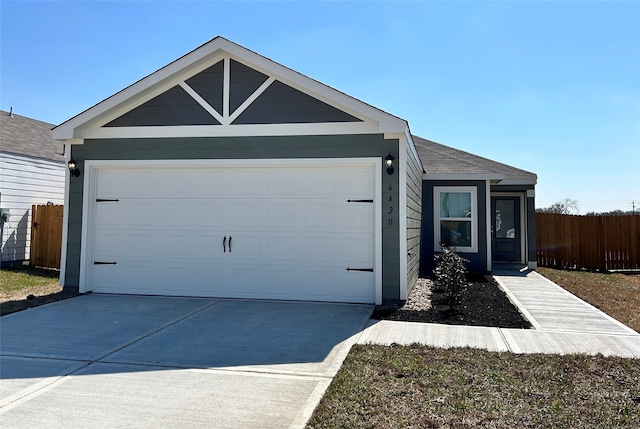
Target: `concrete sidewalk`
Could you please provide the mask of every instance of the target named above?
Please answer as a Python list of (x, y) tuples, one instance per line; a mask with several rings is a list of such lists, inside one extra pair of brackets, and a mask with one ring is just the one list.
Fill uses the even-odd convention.
[(509, 351), (517, 353), (598, 354), (640, 359), (640, 334), (573, 295), (534, 271), (514, 266), (504, 265), (493, 271), (493, 276), (510, 299), (531, 323), (534, 329), (507, 329), (491, 327), (478, 327), (386, 321), (371, 321), (357, 342), (363, 344), (371, 343), (388, 345), (392, 343), (403, 344), (417, 343), (439, 347), (472, 347), (495, 351)]

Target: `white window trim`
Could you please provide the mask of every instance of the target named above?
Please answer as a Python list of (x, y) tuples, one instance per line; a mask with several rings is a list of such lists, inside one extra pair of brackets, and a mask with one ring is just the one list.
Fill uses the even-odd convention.
[(434, 186), (433, 190), (434, 212), (434, 251), (438, 252), (442, 251), (440, 244), (441, 243), (440, 224), (440, 193), (452, 192), (461, 193), (467, 192), (471, 194), (471, 206), (472, 214), (471, 218), (446, 218), (453, 220), (460, 219), (466, 221), (471, 220), (471, 232), (472, 246), (462, 247), (456, 247), (455, 251), (462, 253), (478, 253), (478, 214), (477, 191), (477, 187), (473, 186)]

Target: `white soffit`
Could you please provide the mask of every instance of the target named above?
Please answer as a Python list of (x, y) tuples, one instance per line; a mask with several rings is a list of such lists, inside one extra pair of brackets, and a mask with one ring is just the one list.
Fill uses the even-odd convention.
[[(227, 58), (233, 59), (282, 82), (296, 89), (364, 121), (362, 124), (354, 123), (352, 129), (338, 123), (310, 124), (317, 126), (323, 125), (324, 131), (337, 125), (343, 128), (333, 134), (341, 132), (362, 133), (407, 133), (408, 125), (406, 121), (354, 98), (221, 37), (216, 37), (198, 48), (72, 118), (53, 129), (53, 137), (71, 144), (82, 143), (82, 139), (90, 137), (104, 137), (106, 133), (99, 128), (105, 124), (186, 80), (216, 63)], [(231, 126), (199, 126), (197, 131), (191, 130), (187, 135), (233, 135), (239, 131), (230, 131), (239, 125)], [(299, 124), (278, 124), (278, 133), (285, 132), (293, 134), (310, 134), (301, 127), (286, 127)], [(250, 132), (245, 124), (242, 135), (258, 135), (265, 130), (257, 126), (255, 132)], [(158, 127), (145, 127), (153, 134), (161, 131), (152, 129)], [(169, 127), (160, 127), (166, 132)], [(213, 128), (220, 129), (213, 132)]]

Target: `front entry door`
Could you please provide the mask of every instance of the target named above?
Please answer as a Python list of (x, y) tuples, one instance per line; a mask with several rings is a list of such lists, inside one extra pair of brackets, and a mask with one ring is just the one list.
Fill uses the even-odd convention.
[(521, 262), (521, 233), (520, 210), (520, 197), (514, 196), (495, 196), (491, 198), (492, 208), (492, 260), (498, 262)]

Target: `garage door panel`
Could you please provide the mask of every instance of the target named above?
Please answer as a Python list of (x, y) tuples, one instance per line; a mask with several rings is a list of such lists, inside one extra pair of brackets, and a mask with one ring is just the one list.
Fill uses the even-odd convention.
[[(151, 200), (138, 200), (134, 201), (126, 201), (122, 204), (124, 221), (122, 223), (136, 229), (146, 228), (153, 229), (161, 225), (161, 211), (164, 205), (164, 202), (158, 202)], [(162, 216), (166, 222), (168, 216)]]
[(122, 252), (131, 260), (139, 260), (162, 261), (164, 251), (163, 247), (164, 241), (161, 233), (154, 231), (130, 233), (127, 236), (126, 247), (123, 247)]
[(368, 233), (373, 229), (374, 223), (374, 215), (371, 203), (346, 203), (340, 207), (341, 211), (341, 226), (343, 230), (350, 231), (360, 231)]
[(131, 186), (130, 180), (135, 180), (136, 177), (129, 174), (125, 175), (121, 170), (102, 170), (98, 172), (97, 193), (98, 197), (106, 197), (125, 196), (127, 190)]
[(263, 234), (242, 234), (236, 233), (229, 236), (232, 237), (231, 244), (231, 250), (227, 258), (228, 262), (242, 261), (253, 262), (262, 260), (264, 257), (263, 243), (264, 239)]
[(262, 227), (262, 202), (237, 202), (235, 203), (231, 203), (233, 212), (233, 225), (237, 227)]
[(187, 290), (204, 292), (206, 290), (201, 283), (195, 282), (194, 279), (193, 270), (183, 264), (172, 263), (166, 264), (159, 271), (159, 276), (161, 280), (158, 282), (157, 287), (167, 294), (175, 294), (181, 291)]
[(343, 238), (341, 241), (341, 260), (347, 263), (362, 263), (371, 269), (373, 266), (373, 243), (371, 239), (367, 238)]
[(262, 270), (258, 269), (254, 269), (245, 268), (232, 271), (232, 293), (236, 296), (246, 295), (253, 296), (260, 293), (269, 293), (264, 286), (264, 275)]
[(336, 288), (336, 275), (334, 272), (323, 270), (306, 270), (305, 275), (305, 295), (319, 299), (327, 300), (336, 296), (335, 290)]
[(233, 195), (241, 197), (249, 197), (247, 196), (261, 197), (263, 193), (264, 180), (262, 172), (251, 169), (241, 169), (233, 172), (233, 183), (231, 188), (233, 191)]
[(294, 229), (297, 225), (297, 216), (299, 204), (293, 203), (286, 200), (277, 199), (279, 200), (265, 202), (266, 208), (265, 212), (266, 214), (265, 226), (270, 229), (275, 227), (287, 229)]
[(321, 203), (311, 203), (307, 205), (306, 227), (319, 230), (326, 229), (333, 229), (336, 225), (336, 206), (330, 202), (323, 202)]
[(121, 228), (125, 220), (123, 208), (123, 204), (119, 204), (114, 202), (102, 202), (97, 204), (95, 213), (96, 225), (99, 225), (99, 229), (116, 228)]
[(341, 192), (341, 196), (348, 199), (363, 199), (372, 196), (374, 193), (375, 187), (374, 174), (371, 169), (354, 169), (351, 171), (342, 171)]
[(125, 232), (117, 231), (102, 230), (96, 233), (94, 251), (95, 260), (101, 261), (110, 260), (108, 261), (116, 260), (112, 258), (119, 257), (122, 253), (122, 244), (125, 243), (127, 238)]
[[(375, 278), (372, 272), (348, 272), (346, 268), (372, 269), (374, 264), (374, 205), (368, 202), (348, 203), (348, 199), (374, 200), (375, 175), (373, 167), (289, 166), (240, 166), (242, 167), (109, 169), (98, 173), (97, 193), (118, 199), (118, 203), (95, 203), (92, 256), (95, 260), (116, 261), (117, 265), (91, 267), (92, 291), (103, 292), (245, 298), (262, 298), (373, 303)], [(228, 238), (224, 249), (222, 237)], [(229, 251), (229, 237), (233, 237)]]
[(296, 256), (296, 239), (290, 235), (279, 236), (277, 235), (268, 235), (266, 239), (266, 253), (263, 258), (270, 263), (279, 262), (294, 263)]
[(190, 216), (193, 220), (193, 225), (201, 228), (212, 229), (223, 228), (230, 224), (232, 216), (228, 206), (224, 202), (224, 200), (216, 199), (211, 200), (198, 201)]
[[(223, 236), (222, 232), (200, 232), (191, 237), (191, 241), (185, 245), (190, 248), (193, 260), (198, 263), (209, 262), (220, 260), (226, 255), (223, 252)], [(181, 249), (176, 249), (177, 253)]]
[(335, 170), (321, 170), (313, 169), (308, 171), (306, 184), (307, 184), (306, 194), (313, 197), (335, 197), (337, 189), (336, 183), (337, 179)]
[(194, 257), (194, 248), (192, 244), (196, 239), (198, 234), (194, 231), (185, 231), (181, 233), (164, 233), (162, 237), (161, 254), (164, 261), (180, 261), (183, 263), (189, 263)]
[(204, 169), (198, 169), (195, 173), (196, 177), (193, 182), (192, 191), (193, 189), (192, 195), (201, 197), (222, 198), (228, 193), (226, 183), (228, 175), (224, 170)]
[(326, 262), (330, 262), (334, 260), (335, 251), (334, 250), (334, 243), (335, 239), (333, 237), (313, 236), (306, 238), (306, 244), (305, 261), (314, 262), (319, 261)]
[(340, 286), (338, 293), (342, 300), (348, 302), (372, 302), (374, 298), (372, 289), (370, 286), (373, 279), (373, 273), (356, 271), (345, 271), (340, 274)]
[(286, 196), (294, 196), (298, 195), (298, 176), (295, 171), (268, 171), (267, 176), (268, 190), (269, 194), (277, 197)]
[(265, 282), (264, 288), (277, 298), (285, 299), (296, 296), (294, 292), (294, 286), (298, 281), (296, 270), (290, 269), (285, 269), (279, 270), (271, 269), (267, 269), (263, 271)]

